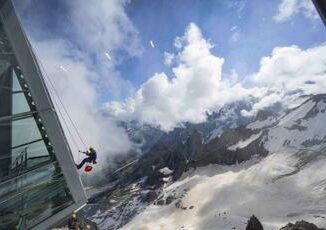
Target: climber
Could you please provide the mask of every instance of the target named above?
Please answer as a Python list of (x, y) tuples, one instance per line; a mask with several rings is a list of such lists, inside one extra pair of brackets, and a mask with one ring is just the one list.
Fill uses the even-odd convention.
[(80, 153), (83, 153), (87, 155), (89, 157), (84, 158), (79, 165), (76, 164), (77, 169), (78, 169), (82, 168), (85, 163), (91, 163), (96, 164), (97, 154), (94, 148), (90, 146), (88, 151), (83, 151), (79, 150)]
[(69, 230), (78, 230), (80, 229), (80, 225), (78, 216), (77, 216), (74, 212), (68, 220), (68, 226)]

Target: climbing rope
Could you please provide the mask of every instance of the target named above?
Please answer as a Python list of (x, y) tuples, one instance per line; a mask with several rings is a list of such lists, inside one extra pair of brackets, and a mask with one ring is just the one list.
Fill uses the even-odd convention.
[[(66, 128), (74, 146), (78, 151), (79, 147), (79, 146), (72, 132), (69, 127), (69, 125), (66, 119), (64, 114), (61, 112), (60, 108), (60, 104), (69, 119), (70, 122), (73, 123), (71, 118), (65, 107), (54, 85), (46, 71), (41, 61), (37, 56), (36, 58), (37, 60), (40, 65), (45, 77), (44, 79), (48, 82), (49, 87), (49, 91), (53, 96), (53, 102), (57, 110), (56, 110), (61, 118)], [(73, 126), (78, 133), (76, 126), (74, 124)]]
[[(41, 66), (42, 69), (45, 74), (45, 76), (47, 80), (51, 86), (55, 95), (57, 98), (63, 110), (68, 118), (74, 129), (79, 139), (83, 145), (86, 150), (87, 146), (82, 136), (78, 130), (77, 126), (71, 117), (64, 104), (62, 101), (60, 96), (54, 85), (54, 84), (46, 71), (42, 63), (39, 59), (40, 58), (36, 57)], [(61, 113), (59, 108), (59, 113)], [(69, 128), (68, 126), (67, 128)]]
[[(44, 67), (40, 59), (35, 55), (35, 57), (37, 61), (40, 65), (42, 71), (43, 71), (45, 78), (46, 81), (48, 82), (50, 94), (53, 95), (53, 102), (56, 108), (58, 113), (62, 120), (66, 128), (74, 146), (76, 149), (79, 150), (79, 146), (69, 126), (68, 122), (69, 121), (71, 124), (80, 141), (86, 150), (87, 146), (85, 141), (79, 131), (77, 126), (71, 117), (62, 100), (58, 92), (55, 87), (55, 86)], [(138, 159), (135, 160), (119, 168), (112, 173), (114, 174), (138, 162)], [(88, 181), (88, 174), (86, 171), (85, 180), (85, 184), (87, 187)], [(77, 157), (79, 163), (80, 159), (80, 152), (78, 151), (78, 153)], [(65, 117), (65, 116), (66, 115), (68, 119), (68, 121), (67, 121)], [(64, 110), (62, 111), (61, 112), (60, 107)], [(86, 166), (90, 165), (86, 162)], [(66, 114), (65, 115), (62, 113), (64, 112)]]
[[(35, 54), (35, 57), (37, 61), (40, 65), (42, 71), (43, 71), (45, 78), (44, 78), (48, 83), (49, 87), (49, 91), (53, 96), (53, 100), (54, 104), (57, 109), (58, 113), (62, 120), (66, 128), (74, 146), (76, 150), (80, 150), (79, 145), (74, 137), (74, 136), (69, 126), (68, 122), (70, 122), (74, 130), (85, 149), (87, 149), (86, 143), (82, 137), (82, 136), (79, 131), (77, 126), (71, 117), (62, 100), (58, 92), (55, 87), (55, 86), (41, 61)], [(77, 157), (77, 161), (80, 162), (80, 152), (78, 151)], [(85, 182), (87, 186), (88, 183), (87, 172)], [(60, 106), (65, 114), (65, 115), (64, 115), (60, 109)], [(67, 121), (65, 117), (66, 114), (67, 119), (68, 117), (68, 121)], [(87, 162), (86, 167), (88, 164)]]

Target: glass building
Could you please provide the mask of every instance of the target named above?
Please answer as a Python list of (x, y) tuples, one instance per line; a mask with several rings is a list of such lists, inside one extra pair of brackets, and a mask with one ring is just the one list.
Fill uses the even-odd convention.
[(43, 80), (41, 72), (29, 43), (21, 27), (11, 0), (1, 0), (0, 5), (0, 229), (47, 229), (86, 203), (86, 197), (67, 142), (49, 94)]

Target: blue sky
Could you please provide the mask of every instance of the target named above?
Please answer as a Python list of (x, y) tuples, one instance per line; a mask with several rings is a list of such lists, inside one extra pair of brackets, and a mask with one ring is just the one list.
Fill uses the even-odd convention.
[[(295, 14), (286, 22), (276, 22), (273, 18), (278, 9), (279, 0), (268, 1), (254, 0), (250, 1), (244, 0), (227, 1), (223, 0), (208, 0), (204, 1), (192, 0), (181, 0), (169, 1), (159, 0), (155, 1), (141, 0), (134, 0), (124, 5), (126, 13), (137, 31), (143, 51), (142, 55), (128, 56), (123, 49), (114, 51), (119, 60), (115, 65), (116, 70), (119, 71), (119, 77), (131, 83), (132, 87), (136, 89), (156, 72), (166, 71), (171, 76), (171, 71), (164, 63), (164, 52), (174, 52), (173, 42), (176, 37), (182, 35), (187, 25), (191, 22), (196, 23), (204, 35), (215, 47), (211, 50), (214, 55), (225, 58), (225, 63), (222, 71), (227, 74), (231, 69), (235, 69), (241, 78), (258, 70), (260, 58), (270, 54), (274, 47), (296, 45), (304, 49), (325, 41), (325, 30), (320, 19), (314, 20), (304, 17), (302, 13)], [(87, 53), (89, 65), (94, 68), (101, 64), (96, 59), (96, 54), (91, 50), (87, 50), (79, 40), (79, 35), (75, 33), (70, 21), (71, 6), (64, 0), (52, 0), (40, 1), (30, 0), (30, 5), (16, 0), (16, 5), (30, 34), (36, 39), (64, 38), (74, 44), (79, 49), (83, 50)], [(133, 91), (128, 91), (115, 95), (104, 91), (100, 97), (102, 101), (114, 99), (120, 100), (129, 96)], [(234, 33), (238, 34), (236, 39), (231, 42), (231, 38)], [(154, 42), (155, 48), (150, 47), (149, 40)]]
[[(326, 60), (326, 35), (324, 27), (310, 0), (173, 0), (97, 0), (92, 2), (85, 0), (14, 0), (17, 11), (35, 52), (46, 69), (75, 120), (84, 132), (92, 131), (88, 138), (96, 145), (105, 146), (108, 141), (115, 144), (110, 146), (108, 152), (125, 151), (130, 144), (127, 135), (115, 124), (117, 119), (136, 120), (154, 125), (168, 131), (185, 122), (197, 123), (205, 121), (207, 111), (215, 110), (227, 103), (244, 99), (250, 95), (259, 99), (251, 111), (243, 111), (244, 116), (252, 116), (258, 111), (281, 101), (287, 107), (293, 106), (289, 91), (299, 91), (304, 94), (325, 93), (326, 83), (325, 58)], [(170, 65), (165, 64), (165, 52), (169, 52), (173, 59)], [(116, 135), (109, 135), (113, 131)]]
[[(182, 35), (184, 30), (189, 23), (193, 22), (197, 24), (206, 38), (209, 38), (215, 46), (212, 52), (216, 55), (225, 58), (225, 64), (223, 70), (226, 72), (233, 68), (237, 70), (238, 74), (243, 77), (257, 70), (261, 57), (269, 55), (275, 46), (287, 46), (295, 44), (304, 49), (325, 41), (325, 32), (323, 24), (320, 20), (313, 20), (306, 18), (301, 14), (297, 14), (289, 21), (282, 23), (278, 23), (273, 20), (273, 16), (276, 12), (280, 1), (263, 1), (259, 0), (245, 1), (237, 1), (233, 4), (228, 1), (209, 0), (205, 1), (192, 0), (160, 1), (136, 0), (130, 3), (127, 7), (127, 11), (131, 19), (139, 32), (140, 39), (145, 49), (143, 55), (138, 58), (132, 58), (122, 63), (118, 68), (122, 73), (123, 77), (131, 81), (137, 86), (141, 84), (155, 72), (165, 71), (169, 71), (163, 63), (164, 51), (173, 51), (173, 41), (176, 36)], [(233, 33), (231, 29), (236, 26), (239, 36), (237, 41), (229, 41)], [(154, 41), (155, 45), (154, 50), (149, 44), (150, 39)]]

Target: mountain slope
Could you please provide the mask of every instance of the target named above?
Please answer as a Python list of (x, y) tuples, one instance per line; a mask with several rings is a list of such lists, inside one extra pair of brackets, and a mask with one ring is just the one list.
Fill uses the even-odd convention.
[(269, 152), (277, 151), (281, 149), (286, 149), (290, 147), (299, 148), (307, 148), (312, 149), (319, 148), (320, 144), (326, 143), (326, 94), (320, 94), (322, 95), (317, 95), (307, 100), (303, 104), (289, 112), (280, 119), (278, 120), (277, 125), (269, 129), (268, 136), (264, 139), (264, 144), (265, 148), (269, 150)]
[[(313, 223), (320, 227), (326, 227), (326, 113), (326, 95), (317, 95), (310, 98), (297, 107), (285, 112), (279, 116), (272, 112), (260, 111), (253, 122), (245, 122), (232, 128), (228, 127), (220, 134), (208, 141), (207, 137), (210, 132), (205, 132), (195, 129), (190, 125), (183, 128), (179, 128), (169, 133), (163, 133), (133, 167), (124, 172), (125, 183), (117, 181), (117, 186), (103, 199), (104, 203), (109, 201), (109, 208), (100, 202), (95, 203), (96, 208), (87, 211), (89, 218), (98, 223), (102, 229), (117, 229), (124, 225), (123, 229), (231, 229), (244, 229), (250, 216), (256, 215), (267, 230), (278, 229), (290, 222), (295, 222), (302, 219)], [(112, 194), (117, 194), (114, 200), (120, 199), (116, 204), (111, 203)], [(170, 173), (162, 176), (162, 169)], [(207, 127), (203, 123), (200, 127)]]
[(248, 218), (253, 214), (257, 215), (267, 230), (278, 229), (290, 222), (302, 219), (312, 222), (321, 227), (326, 227), (326, 197), (325, 193), (326, 185), (326, 159), (324, 155), (319, 155), (315, 161), (311, 161), (303, 166), (296, 174), (291, 174), (296, 168), (300, 161), (294, 152), (271, 154), (262, 160), (256, 158), (238, 165), (230, 166), (219, 166), (213, 165), (200, 168), (196, 171), (185, 175), (177, 182), (167, 187), (163, 191), (164, 197), (175, 196), (175, 201), (166, 206), (150, 205), (144, 212), (137, 216), (122, 229), (203, 229), (207, 230), (214, 229), (245, 229)]
[[(226, 131), (220, 136), (213, 139), (203, 147), (202, 157), (197, 160), (203, 167), (185, 172), (178, 181), (165, 187), (158, 201), (146, 208), (144, 212), (134, 218), (124, 229), (232, 229), (244, 229), (248, 218), (253, 214), (257, 215), (267, 230), (280, 228), (289, 222), (303, 219), (313, 223), (320, 227), (326, 227), (326, 127), (326, 95), (318, 95), (312, 97), (299, 106), (287, 112), (282, 116), (278, 118), (267, 116), (250, 124)], [(155, 205), (155, 203), (170, 203), (167, 205)], [(210, 163), (220, 163), (217, 165), (204, 166)]]

